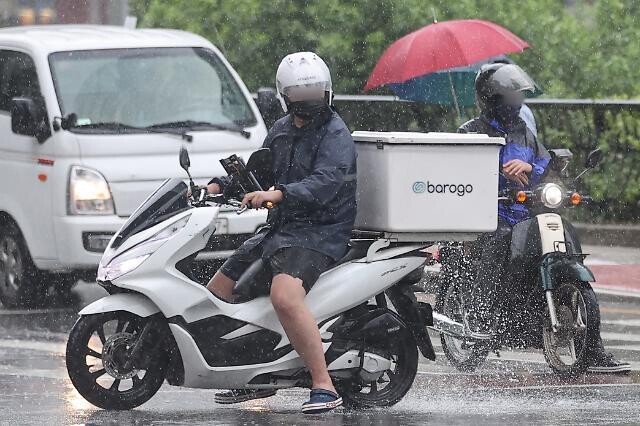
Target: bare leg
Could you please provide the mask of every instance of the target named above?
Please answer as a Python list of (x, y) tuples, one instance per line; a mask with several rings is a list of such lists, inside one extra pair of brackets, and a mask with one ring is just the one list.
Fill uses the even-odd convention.
[(216, 273), (207, 285), (207, 289), (215, 295), (221, 299), (228, 302), (233, 302), (237, 296), (232, 293), (235, 282), (218, 270)]
[(324, 356), (320, 334), (316, 322), (304, 301), (306, 294), (301, 280), (285, 274), (278, 274), (273, 278), (271, 290), (271, 300), (280, 321), (293, 347), (303, 360), (312, 377), (312, 387), (336, 392), (328, 372)]

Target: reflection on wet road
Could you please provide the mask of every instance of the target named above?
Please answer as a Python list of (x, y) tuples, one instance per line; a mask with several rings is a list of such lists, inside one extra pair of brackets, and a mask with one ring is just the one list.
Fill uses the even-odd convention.
[(461, 374), (447, 364), (435, 335), (433, 341), (439, 356), (435, 363), (422, 359), (414, 386), (406, 398), (393, 408), (365, 411), (345, 411), (319, 416), (304, 417), (298, 410), (308, 394), (303, 388), (280, 391), (274, 398), (232, 406), (220, 406), (213, 402), (214, 390), (197, 390), (177, 388), (165, 385), (155, 397), (138, 409), (125, 412), (110, 412), (96, 409), (79, 396), (67, 379), (64, 363), (66, 333), (75, 321), (77, 309), (65, 309), (34, 311), (9, 311), (0, 309), (0, 424), (79, 424), (102, 425), (177, 424), (216, 424), (235, 425), (254, 424), (387, 425), (509, 423), (600, 424), (637, 423), (640, 417), (640, 299), (601, 297), (605, 345), (620, 358), (630, 361), (635, 371), (629, 376), (603, 375), (588, 375), (569, 380), (561, 379), (550, 373), (539, 351), (502, 351), (499, 357), (493, 355), (482, 369), (472, 374)]

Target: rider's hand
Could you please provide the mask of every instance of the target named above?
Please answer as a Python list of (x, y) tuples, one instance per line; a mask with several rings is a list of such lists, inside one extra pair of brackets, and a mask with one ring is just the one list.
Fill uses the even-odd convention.
[(517, 183), (521, 185), (521, 186), (525, 186), (529, 183), (529, 179), (527, 173), (531, 173), (533, 169), (532, 165), (528, 163), (518, 159), (514, 159), (509, 161), (503, 165), (503, 173), (507, 179)]
[(261, 208), (265, 203), (270, 202), (274, 204), (278, 204), (282, 201), (284, 197), (282, 191), (278, 190), (271, 190), (269, 191), (258, 191), (246, 194), (242, 202), (242, 207), (243, 207), (251, 203), (251, 207), (257, 209)]

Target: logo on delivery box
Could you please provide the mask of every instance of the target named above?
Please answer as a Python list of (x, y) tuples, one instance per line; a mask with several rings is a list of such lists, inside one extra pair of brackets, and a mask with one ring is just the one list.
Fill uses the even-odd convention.
[(413, 192), (417, 194), (421, 194), (425, 193), (432, 194), (436, 193), (439, 194), (454, 194), (461, 197), (473, 191), (473, 185), (469, 184), (433, 184), (428, 181), (427, 182), (421, 181), (417, 181), (413, 183), (412, 188)]

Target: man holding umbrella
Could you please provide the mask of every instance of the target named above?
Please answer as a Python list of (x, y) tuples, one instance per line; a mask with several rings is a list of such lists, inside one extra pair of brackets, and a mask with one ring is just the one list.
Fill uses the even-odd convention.
[[(500, 190), (516, 187), (526, 188), (539, 182), (550, 159), (549, 153), (522, 119), (520, 113), (525, 97), (525, 92), (534, 90), (535, 86), (532, 79), (516, 64), (495, 63), (482, 66), (476, 77), (475, 84), (476, 97), (481, 111), (480, 116), (465, 123), (458, 130), (462, 133), (479, 133), (497, 137), (504, 137), (507, 143), (500, 151), (500, 162), (502, 169), (499, 185)], [(507, 206), (500, 204), (498, 209), (498, 227), (494, 233), (482, 235), (479, 239), (481, 265), (493, 265), (479, 269), (475, 286), (472, 290), (470, 305), (475, 308), (468, 317), (470, 330), (480, 333), (484, 333), (497, 298), (501, 291), (500, 284), (505, 262), (509, 255), (511, 236), (511, 227), (520, 222), (529, 218), (529, 211), (524, 205), (518, 204)], [(593, 372), (630, 372), (630, 365), (617, 360), (610, 354), (605, 353), (597, 324), (594, 328), (598, 335), (594, 337), (595, 344), (591, 351), (589, 370)]]

